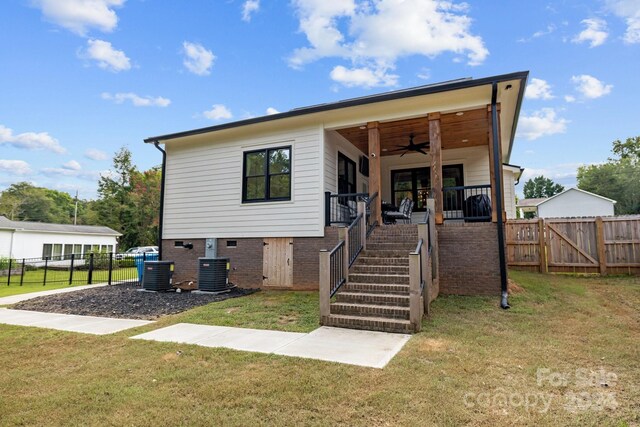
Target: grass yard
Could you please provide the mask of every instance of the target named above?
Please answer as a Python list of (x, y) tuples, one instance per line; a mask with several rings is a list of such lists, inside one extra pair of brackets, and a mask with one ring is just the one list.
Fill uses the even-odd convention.
[(594, 425), (631, 426), (640, 424), (640, 278), (592, 278), (513, 272), (511, 276), (523, 290), (511, 296), (512, 310), (497, 309), (498, 298), (462, 297), (441, 297), (434, 303), (432, 318), (424, 321), (423, 333), (415, 335), (383, 371), (296, 358), (174, 344), (130, 340), (126, 337), (172, 323), (189, 322), (301, 331), (313, 330), (317, 317), (317, 296), (312, 293), (260, 292), (244, 298), (216, 303), (162, 319), (158, 324), (103, 337), (0, 325), (0, 425), (240, 425), (347, 425), (351, 426), (430, 425)]
[[(88, 270), (75, 270), (73, 273), (73, 283), (69, 286), (69, 280), (70, 274), (68, 270), (47, 270), (46, 285), (43, 285), (45, 278), (43, 269), (37, 269), (39, 270), (25, 271), (22, 287), (20, 284), (20, 275), (13, 275), (8, 286), (8, 276), (0, 277), (0, 297), (29, 293), (75, 286), (86, 285), (88, 280)], [(138, 277), (136, 267), (126, 268), (114, 269), (112, 275), (113, 281)], [(108, 270), (94, 270), (92, 283), (103, 283), (108, 281)]]

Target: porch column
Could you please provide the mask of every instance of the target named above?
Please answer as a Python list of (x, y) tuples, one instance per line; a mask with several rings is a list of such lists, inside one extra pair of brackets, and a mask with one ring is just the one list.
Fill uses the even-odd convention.
[(442, 175), (442, 162), (441, 139), (440, 112), (437, 113), (431, 113), (428, 115), (429, 125), (429, 132), (430, 154), (431, 159), (430, 172), (431, 186), (433, 193), (432, 195), (435, 203), (435, 220), (436, 224), (443, 224), (443, 208)]
[(376, 216), (374, 220), (378, 222), (378, 224), (382, 225), (381, 203), (382, 199), (381, 182), (381, 167), (380, 152), (381, 154), (379, 123), (377, 122), (370, 122), (367, 124), (368, 130), (368, 143), (369, 165), (369, 190), (370, 194), (378, 193), (378, 197), (373, 201), (376, 205), (372, 212), (375, 212)]

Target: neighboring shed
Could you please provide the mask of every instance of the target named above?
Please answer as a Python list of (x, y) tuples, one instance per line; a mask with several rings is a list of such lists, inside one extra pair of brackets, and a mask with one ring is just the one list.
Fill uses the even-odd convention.
[(610, 216), (614, 216), (614, 205), (616, 201), (605, 197), (576, 188), (570, 188), (558, 194), (548, 198), (524, 199), (518, 202), (517, 206), (521, 213), (528, 212), (534, 212), (536, 217), (544, 218), (567, 217), (579, 217)]
[(12, 221), (0, 215), (0, 257), (25, 258), (48, 257), (50, 258), (74, 254), (79, 255), (91, 252), (97, 252), (101, 251), (114, 252), (117, 244), (117, 238), (122, 234), (110, 228), (102, 226), (73, 225), (18, 221)]

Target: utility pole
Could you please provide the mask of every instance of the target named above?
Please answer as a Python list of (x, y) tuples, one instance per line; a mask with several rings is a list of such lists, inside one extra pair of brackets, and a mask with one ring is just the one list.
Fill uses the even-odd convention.
[(77, 220), (78, 202), (78, 190), (76, 190), (75, 202), (74, 217), (74, 225), (77, 225)]

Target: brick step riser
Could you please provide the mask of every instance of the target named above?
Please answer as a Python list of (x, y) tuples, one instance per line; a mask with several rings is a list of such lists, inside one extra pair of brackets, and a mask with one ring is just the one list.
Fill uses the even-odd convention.
[(361, 320), (347, 320), (329, 317), (325, 326), (339, 327), (344, 328), (376, 331), (396, 333), (410, 334), (414, 332), (411, 325), (399, 324), (395, 323), (391, 320), (387, 322), (370, 321), (365, 318)]
[(389, 294), (402, 295), (406, 296), (409, 295), (409, 286), (407, 285), (374, 284), (360, 283), (349, 283), (343, 286), (345, 292), (357, 292), (374, 293)]
[(387, 265), (356, 265), (352, 267), (350, 272), (357, 274), (402, 274), (406, 275), (409, 274), (409, 266)]
[(336, 295), (336, 302), (343, 303), (369, 304), (372, 305), (387, 305), (405, 307), (409, 307), (409, 297), (400, 295), (365, 294), (357, 293), (359, 294), (347, 295), (340, 293)]
[(376, 265), (383, 266), (409, 266), (409, 261), (408, 256), (395, 258), (375, 257), (367, 257), (359, 256), (356, 261), (355, 266)]
[(409, 254), (414, 248), (410, 250), (400, 250), (402, 251), (394, 250), (372, 250), (368, 248), (366, 250), (362, 251), (358, 258), (363, 257), (367, 257), (390, 258), (404, 258), (408, 259)]
[(403, 252), (407, 255), (414, 250), (417, 244), (397, 243), (382, 243), (378, 244), (368, 244), (366, 251), (399, 251)]
[(339, 314), (364, 317), (382, 317), (392, 319), (410, 320), (410, 315), (409, 310), (401, 310), (397, 308), (391, 308), (388, 306), (366, 307), (344, 304), (331, 304), (331, 314)]
[(359, 274), (349, 273), (349, 282), (362, 283), (387, 284), (409, 285), (409, 276), (395, 275), (386, 276), (381, 274)]

